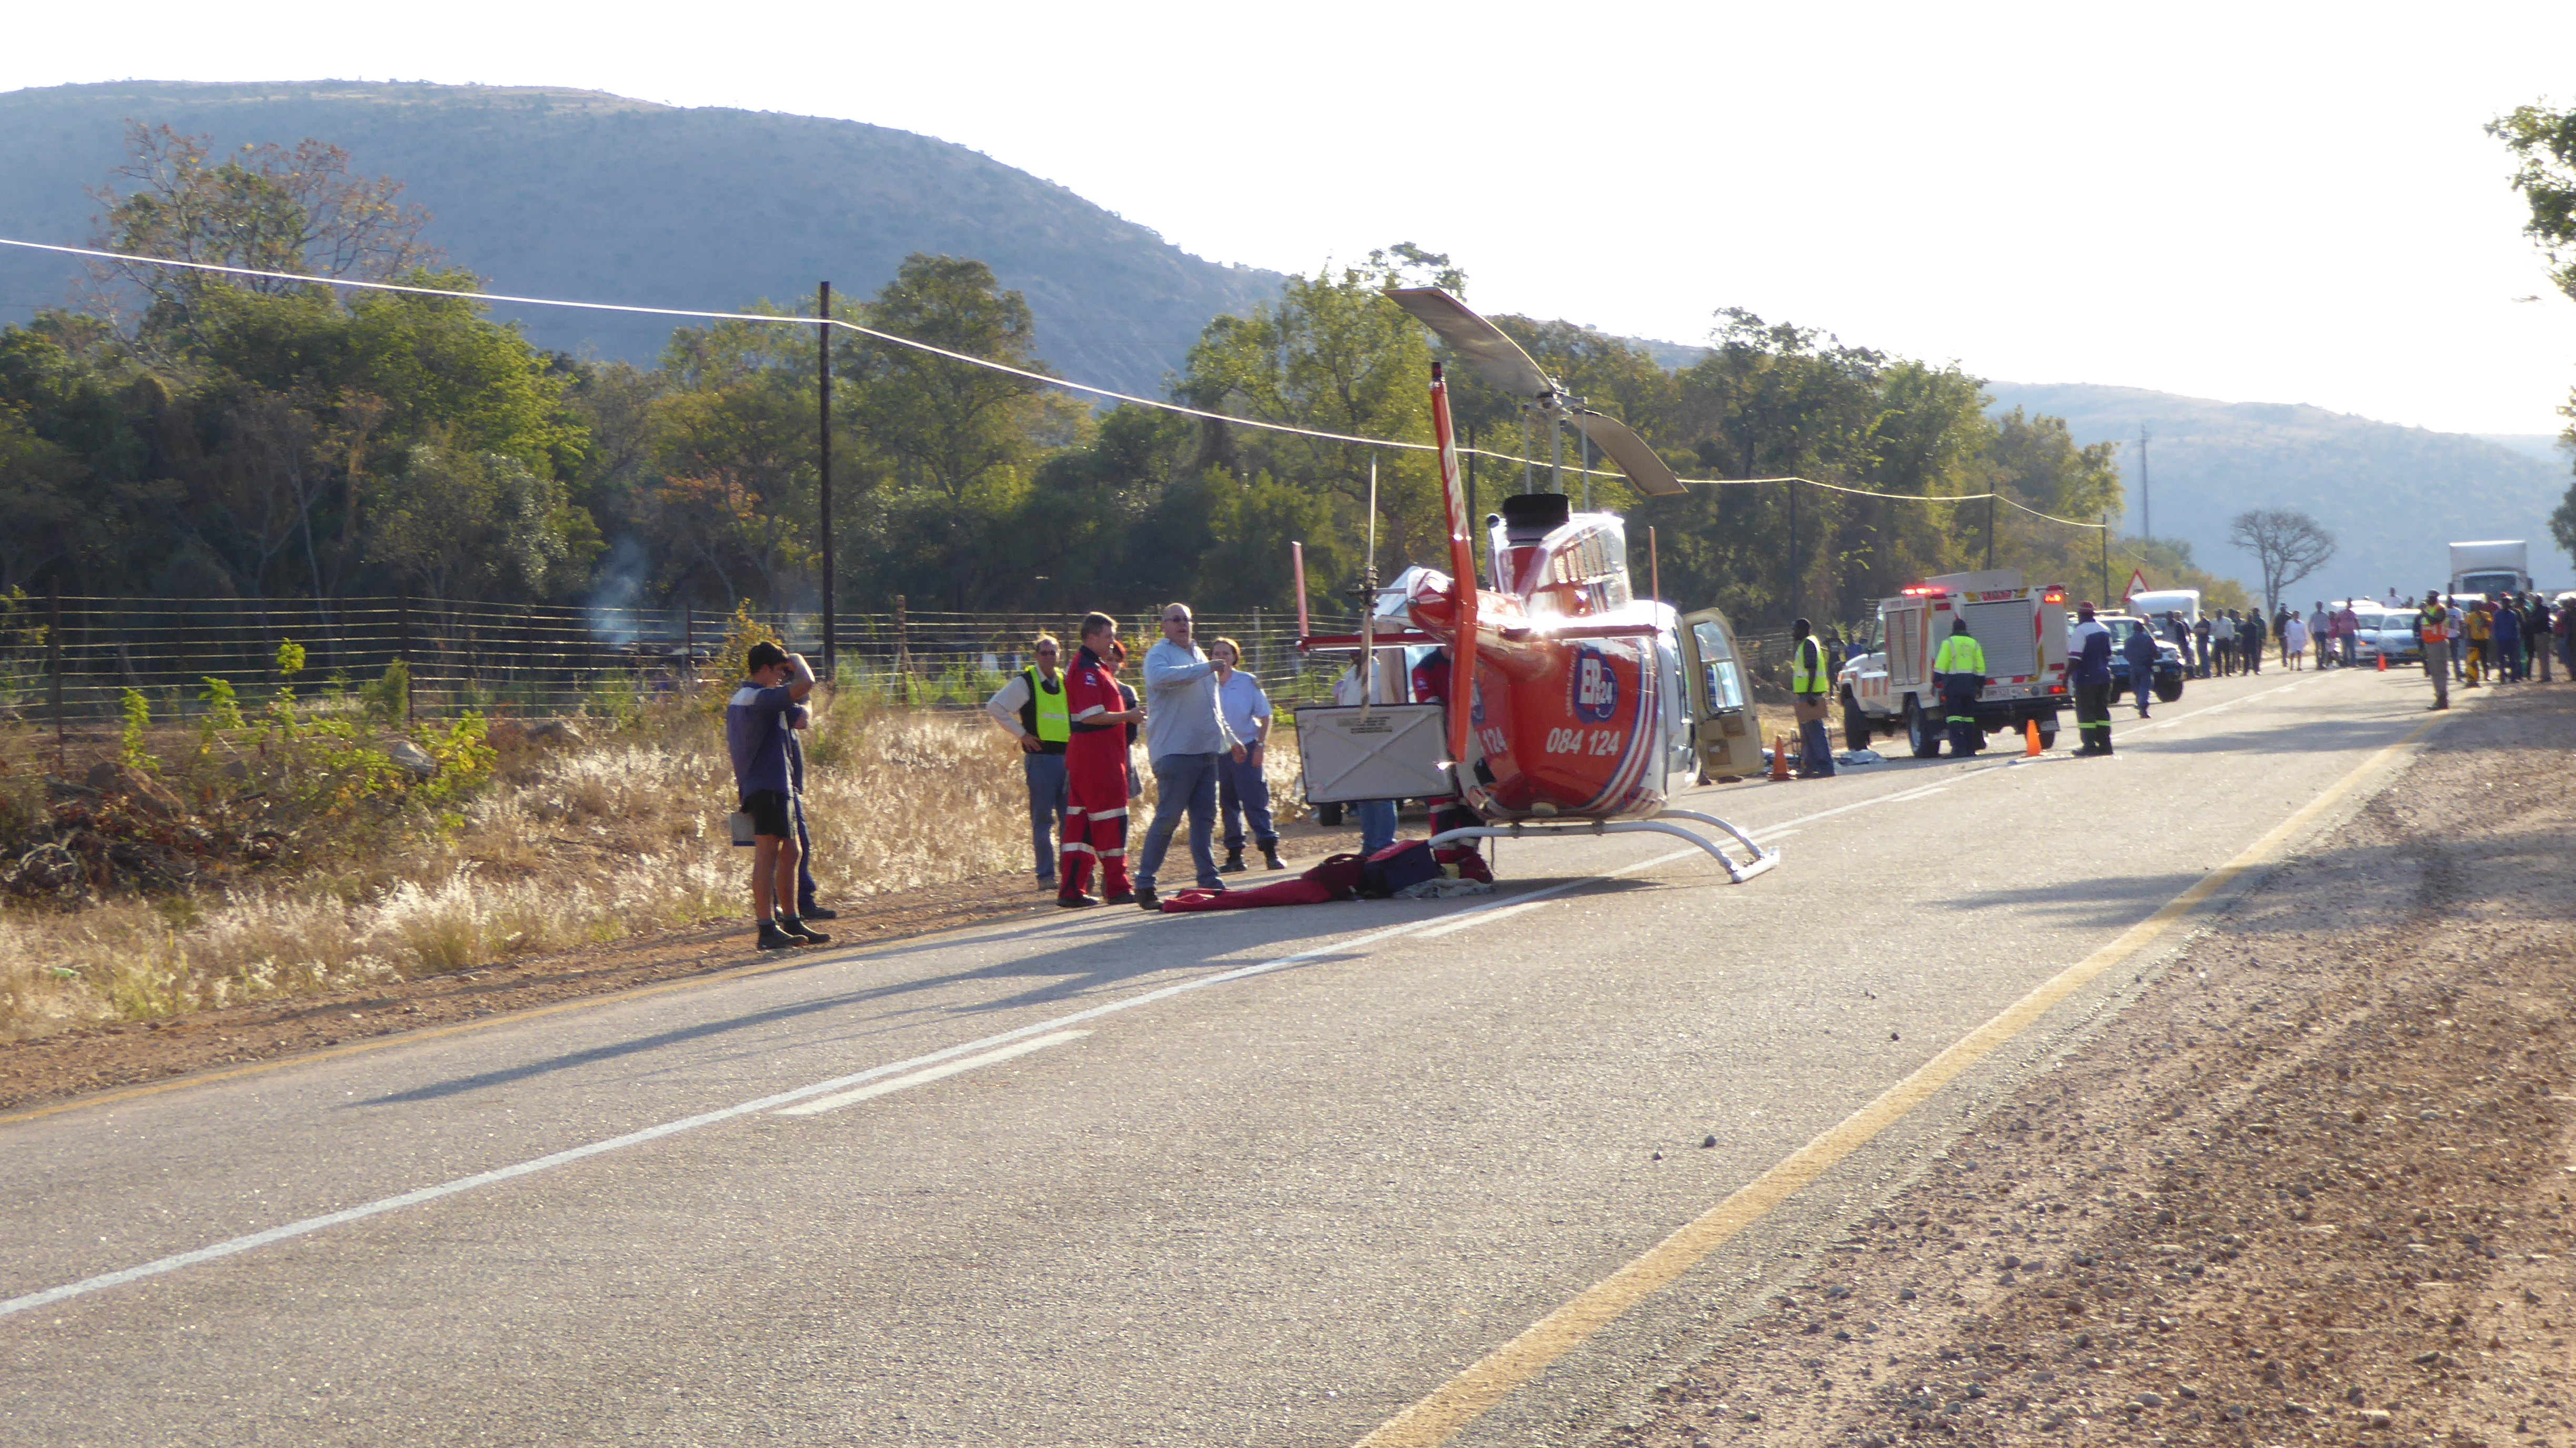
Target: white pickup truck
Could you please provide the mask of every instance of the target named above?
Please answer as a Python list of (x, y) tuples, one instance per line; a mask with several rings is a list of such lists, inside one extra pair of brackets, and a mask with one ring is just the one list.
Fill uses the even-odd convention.
[(1845, 664), (1837, 684), (1848, 748), (1866, 748), (1875, 735), (1903, 733), (1915, 757), (1937, 754), (1947, 718), (1930, 666), (1941, 641), (1951, 635), (1953, 619), (1964, 619), (1985, 653), (1987, 679), (1973, 710), (1984, 733), (2018, 732), (2035, 722), (2044, 748), (2054, 744), (2060, 709), (2070, 704), (2066, 680), (2067, 612), (2063, 587), (2026, 587), (2020, 570), (1992, 570), (1936, 576), (1878, 603), (1868, 639)]

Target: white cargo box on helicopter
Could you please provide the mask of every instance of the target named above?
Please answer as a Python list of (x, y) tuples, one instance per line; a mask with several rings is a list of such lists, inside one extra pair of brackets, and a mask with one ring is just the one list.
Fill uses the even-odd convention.
[(2044, 748), (2055, 740), (2060, 709), (2068, 704), (2065, 649), (2067, 611), (2062, 587), (2026, 587), (2019, 569), (1955, 573), (1930, 578), (1878, 603), (1868, 638), (1845, 664), (1838, 682), (1848, 748), (1865, 749), (1874, 735), (1903, 734), (1917, 758), (1937, 754), (1947, 718), (1930, 668), (1941, 641), (1951, 636), (1953, 620), (1963, 619), (1985, 654), (1987, 680), (1974, 708), (1981, 732), (2020, 732), (2027, 721), (2037, 723)]

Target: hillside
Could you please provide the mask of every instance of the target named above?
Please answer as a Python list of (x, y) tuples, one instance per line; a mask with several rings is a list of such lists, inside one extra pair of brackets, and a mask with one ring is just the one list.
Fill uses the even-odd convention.
[(2546, 519), (2570, 488), (2570, 466), (2539, 439), (2492, 439), (2399, 426), (2301, 404), (2225, 403), (2133, 388), (2093, 385), (1988, 382), (1996, 406), (2064, 416), (2078, 443), (2119, 442), (2129, 496), (2128, 530), (2142, 527), (2137, 448), (2140, 424), (2148, 426), (2152, 521), (2156, 535), (2188, 541), (2200, 567), (2260, 586), (2249, 555), (2226, 541), (2228, 520), (2248, 507), (2275, 506), (2308, 511), (2338, 533), (2342, 549), (2323, 571), (2295, 590), (2302, 602), (2338, 594), (2384, 596), (2388, 587), (2417, 591), (2443, 583), (2448, 540), (2524, 537), (2533, 544), (2533, 572), (2544, 585), (2568, 586), (2570, 558), (2552, 542)]
[[(503, 292), (725, 310), (762, 297), (792, 303), (825, 278), (849, 295), (874, 292), (912, 251), (979, 257), (1026, 296), (1038, 322), (1040, 353), (1066, 376), (1152, 393), (1210, 318), (1274, 295), (1280, 276), (1201, 260), (1066, 190), (950, 142), (863, 123), (714, 108), (681, 109), (580, 90), (355, 83), (235, 84), (120, 82), (0, 93), (0, 235), (38, 241), (85, 243), (97, 208), (86, 195), (121, 162), (126, 117), (214, 137), (219, 146), (320, 137), (350, 150), (354, 170), (405, 180), (405, 198), (434, 213), (427, 238)], [(648, 363), (670, 328), (646, 319), (529, 308), (522, 319), (539, 345)], [(0, 320), (23, 320), (35, 307), (62, 301), (78, 264), (21, 253), (0, 256)]]

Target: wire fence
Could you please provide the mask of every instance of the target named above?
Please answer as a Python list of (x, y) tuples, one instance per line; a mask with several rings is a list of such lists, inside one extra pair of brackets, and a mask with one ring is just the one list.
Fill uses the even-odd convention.
[[(209, 679), (222, 679), (247, 706), (291, 687), (300, 695), (361, 688), (403, 663), (415, 715), (568, 713), (732, 682), (711, 677), (736, 616), (730, 612), (458, 603), (403, 597), (275, 600), (77, 597), (0, 599), (0, 718), (21, 725), (115, 718), (133, 692), (156, 719), (173, 720), (203, 712)], [(977, 707), (1028, 661), (1031, 640), (1042, 631), (1073, 641), (1079, 615), (901, 611), (833, 615), (835, 686), (919, 707)], [(1199, 616), (1198, 639), (1235, 638), (1249, 668), (1281, 703), (1309, 702), (1326, 695), (1342, 661), (1299, 652), (1294, 615), (1259, 612)], [(754, 620), (821, 666), (824, 628), (817, 611), (756, 612)], [(303, 650), (302, 670), (290, 676), (279, 665), (282, 644)], [(1132, 648), (1153, 637), (1150, 619), (1127, 623)]]

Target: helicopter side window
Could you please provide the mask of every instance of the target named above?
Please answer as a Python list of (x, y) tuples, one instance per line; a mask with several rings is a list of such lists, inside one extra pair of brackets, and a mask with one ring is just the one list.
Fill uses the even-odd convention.
[(1713, 713), (1744, 708), (1745, 693), (1739, 664), (1734, 658), (1725, 630), (1712, 621), (1693, 625), (1694, 642), (1702, 665), (1702, 689), (1708, 710)]

